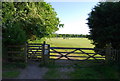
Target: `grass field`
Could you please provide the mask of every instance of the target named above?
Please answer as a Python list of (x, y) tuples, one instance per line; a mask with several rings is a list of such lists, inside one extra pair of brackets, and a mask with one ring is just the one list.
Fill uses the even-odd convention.
[(91, 41), (86, 38), (71, 38), (67, 39), (59, 38), (49, 38), (51, 39), (47, 39), (46, 42), (46, 43), (51, 45), (53, 47), (72, 47), (85, 48), (92, 48), (95, 46), (91, 44)]

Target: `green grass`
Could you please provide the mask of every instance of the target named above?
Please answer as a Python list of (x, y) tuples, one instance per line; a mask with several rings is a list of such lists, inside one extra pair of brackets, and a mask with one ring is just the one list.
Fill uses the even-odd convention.
[(67, 39), (59, 38), (49, 38), (51, 39), (47, 39), (46, 42), (46, 43), (51, 45), (53, 47), (72, 47), (85, 48), (92, 48), (95, 46), (91, 44), (91, 41), (86, 38), (71, 38)]
[(13, 78), (17, 77), (20, 73), (20, 71), (18, 70), (15, 70), (11, 71), (7, 71), (2, 73), (2, 77), (5, 78)]
[(46, 41), (46, 43), (51, 45), (53, 47), (72, 47), (85, 48), (92, 48), (95, 46), (91, 44), (92, 42), (86, 38), (71, 38), (67, 39), (59, 38), (48, 38), (50, 39), (46, 39), (31, 41), (27, 41), (30, 43), (43, 43), (43, 41)]
[[(64, 66), (52, 65), (52, 67), (50, 66), (51, 67), (47, 67), (49, 68), (48, 72), (44, 75), (44, 79), (60, 79), (61, 77), (61, 75), (69, 76), (71, 80), (72, 79), (97, 79), (95, 80), (100, 79), (119, 79), (120, 73), (119, 71), (118, 73), (119, 67), (115, 65), (96, 64), (95, 62), (95, 64), (91, 61), (89, 62), (82, 62), (78, 64), (78, 62), (76, 66), (71, 66), (73, 65), (69, 66)], [(68, 67), (73, 67), (74, 69), (74, 71), (65, 73), (66, 72), (61, 72), (60, 73), (59, 68), (70, 68)], [(63, 77), (62, 79), (64, 79)]]
[(75, 71), (70, 73), (69, 76), (73, 78), (74, 79), (119, 79), (119, 75), (120, 75), (118, 71), (116, 70), (114, 66), (110, 67), (112, 66), (105, 65), (103, 66), (101, 65), (97, 66), (97, 65), (92, 67), (88, 67), (84, 68), (86, 67), (82, 68), (75, 68)]
[(13, 78), (17, 77), (20, 73), (19, 69), (22, 68), (22, 69), (26, 67), (28, 65), (26, 63), (20, 62), (17, 62), (13, 63), (3, 63), (2, 70), (3, 70), (2, 75), (3, 78)]
[(90, 68), (78, 68), (80, 69), (76, 69), (75, 71), (70, 73), (69, 75), (74, 79), (99, 79), (100, 76), (101, 75), (92, 69)]
[(38, 66), (42, 67), (46, 67), (50, 69), (45, 73), (45, 76), (44, 74), (43, 79), (59, 79), (60, 75), (60, 74), (57, 69), (62, 66), (58, 66), (60, 65), (54, 63), (54, 61), (48, 61), (51, 62), (43, 66), (41, 64)]
[(42, 77), (45, 79), (59, 79), (59, 75), (60, 77), (59, 73), (56, 68), (50, 68), (48, 72)]

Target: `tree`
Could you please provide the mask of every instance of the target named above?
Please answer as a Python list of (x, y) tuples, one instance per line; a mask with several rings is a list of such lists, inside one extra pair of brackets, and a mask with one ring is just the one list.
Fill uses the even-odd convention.
[[(59, 22), (60, 24), (59, 18), (56, 17), (57, 13), (54, 10), (51, 5), (45, 2), (3, 2), (2, 5), (2, 38), (3, 52), (4, 56), (3, 54), (4, 59), (9, 60), (6, 57), (10, 55), (7, 52), (7, 45), (12, 44), (23, 44), (29, 39), (33, 40), (37, 38), (37, 37), (41, 39), (41, 38), (45, 37), (49, 37), (50, 36), (56, 31), (59, 29)], [(22, 50), (22, 47), (18, 49), (21, 50)], [(15, 50), (14, 48), (13, 50)]]
[(59, 18), (56, 17), (57, 14), (56, 13), (50, 4), (49, 4), (45, 2), (3, 2), (2, 5), (2, 25), (3, 37), (3, 41), (5, 44), (10, 43), (23, 43), (27, 40), (34, 37), (38, 37), (41, 38), (51, 36), (51, 34), (52, 34), (59, 29), (59, 22), (60, 24)]
[(120, 47), (120, 35), (119, 37), (120, 33), (120, 19), (119, 21), (120, 17), (120, 2), (101, 2), (97, 4), (92, 10), (89, 15), (88, 20), (87, 18), (88, 22), (89, 23), (87, 23), (90, 29), (90, 35), (87, 37), (91, 40), (93, 40), (93, 44), (94, 44), (96, 48), (104, 48), (108, 45), (111, 44), (114, 49), (119, 49)]

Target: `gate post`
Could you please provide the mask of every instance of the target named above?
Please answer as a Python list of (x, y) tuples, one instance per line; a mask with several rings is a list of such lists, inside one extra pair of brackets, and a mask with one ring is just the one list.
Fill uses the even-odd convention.
[(28, 59), (27, 61), (28, 58), (28, 54), (27, 56), (28, 51), (27, 46), (28, 48), (28, 42), (26, 42), (25, 45), (25, 50), (24, 48), (25, 52), (25, 61), (27, 64)]
[(106, 55), (105, 56), (106, 64), (110, 64), (111, 58), (111, 45), (112, 44), (108, 45), (106, 49), (106, 54), (105, 52)]
[(44, 40), (44, 42), (42, 46), (42, 58), (43, 64), (48, 64), (49, 60), (49, 55), (50, 45), (46, 44)]

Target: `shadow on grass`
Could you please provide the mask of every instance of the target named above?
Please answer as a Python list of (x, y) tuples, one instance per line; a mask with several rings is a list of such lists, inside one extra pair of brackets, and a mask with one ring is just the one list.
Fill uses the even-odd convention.
[(26, 63), (20, 62), (16, 62), (12, 63), (3, 63), (2, 68), (2, 78), (13, 78), (17, 77), (20, 73), (19, 69), (23, 69), (28, 65)]
[(118, 66), (114, 65), (113, 66), (109, 65), (104, 65), (106, 64), (102, 65), (96, 65), (88, 67), (81, 67), (78, 65), (76, 66), (75, 71), (70, 73), (69, 75), (74, 79), (119, 79), (120, 73), (119, 71), (118, 73)]

